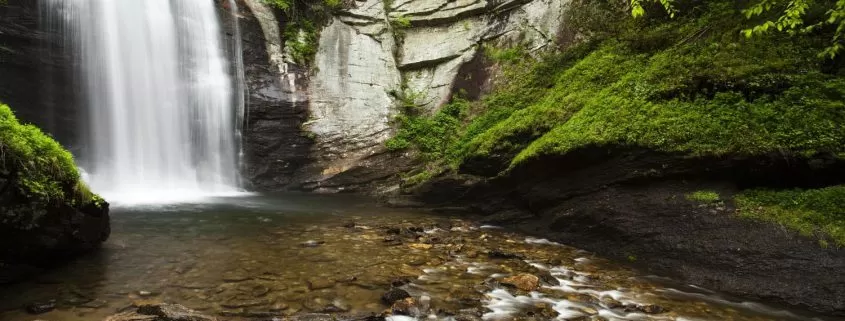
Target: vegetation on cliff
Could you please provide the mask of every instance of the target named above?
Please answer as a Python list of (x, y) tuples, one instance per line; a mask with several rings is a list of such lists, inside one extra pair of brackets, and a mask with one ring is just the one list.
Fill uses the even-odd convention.
[(845, 185), (824, 188), (803, 190), (799, 189), (777, 191), (775, 190), (757, 189), (745, 191), (735, 197), (736, 205), (741, 216), (774, 222), (799, 231), (802, 235), (818, 237), (823, 247), (828, 245), (828, 239), (832, 240), (837, 246), (845, 246)]
[(339, 0), (306, 1), (304, 0), (263, 0), (264, 2), (281, 11), (285, 15), (284, 24), (284, 38), (286, 51), (291, 61), (301, 65), (309, 65), (312, 61), (317, 51), (319, 36), (319, 26), (329, 20), (331, 11), (342, 6), (343, 2)]
[[(661, 151), (684, 153), (693, 156), (716, 155), (758, 155), (773, 152), (809, 156), (822, 153), (845, 156), (845, 101), (845, 78), (840, 76), (839, 60), (821, 60), (815, 54), (827, 45), (824, 36), (771, 34), (748, 39), (741, 34), (743, 14), (732, 2), (722, 1), (702, 3), (684, 10), (674, 19), (659, 15), (648, 19), (632, 19), (623, 10), (599, 1), (581, 1), (573, 4), (573, 26), (580, 34), (590, 34), (592, 40), (564, 51), (537, 58), (500, 51), (489, 55), (502, 65), (507, 81), (480, 102), (462, 120), (466, 126), (457, 139), (441, 137), (439, 152), (446, 152), (449, 166), (456, 169), (468, 160), (493, 157), (504, 161), (500, 170), (543, 155), (559, 155), (585, 146), (614, 144), (644, 147)], [(606, 11), (603, 19), (581, 16), (594, 11)], [(431, 141), (415, 145), (435, 145)]]
[[(845, 159), (845, 82), (841, 55), (818, 55), (829, 51), (832, 35), (838, 33), (835, 23), (793, 33), (760, 33), (748, 38), (742, 31), (768, 22), (772, 17), (763, 14), (747, 15), (747, 6), (730, 1), (674, 1), (673, 17), (661, 10), (646, 10), (640, 18), (630, 17), (630, 7), (613, 1), (579, 0), (571, 3), (568, 20), (572, 32), (585, 36), (587, 40), (560, 51), (530, 56), (521, 52), (520, 46), (486, 49), (487, 57), (502, 70), (503, 76), (492, 92), (477, 102), (455, 101), (463, 111), (457, 114), (451, 104), (433, 116), (403, 115), (397, 137), (388, 142), (391, 147), (415, 147), (430, 161), (426, 171), (417, 173), (416, 178), (427, 177), (444, 170), (462, 170), (489, 175), (504, 173), (533, 159), (563, 155), (581, 149), (593, 147), (630, 147), (677, 154), (686, 157), (746, 157), (776, 155), (807, 159), (821, 156)], [(825, 215), (795, 214), (806, 218), (799, 221), (824, 229), (833, 237), (838, 233), (823, 226), (842, 226), (842, 220), (831, 219), (825, 209), (818, 209)], [(801, 230), (800, 226), (781, 219), (784, 215), (767, 213), (767, 217)], [(772, 198), (780, 197), (786, 202), (795, 194), (777, 192)], [(736, 201), (744, 208), (749, 198), (740, 198)], [(445, 123), (450, 129), (444, 131), (438, 127)], [(790, 211), (798, 208), (780, 206)]]
[[(21, 228), (31, 227), (48, 206), (64, 203), (73, 206), (84, 206), (90, 204), (101, 207), (104, 203), (100, 197), (92, 193), (82, 181), (71, 154), (57, 142), (33, 125), (19, 123), (8, 105), (0, 104), (0, 182), (3, 182), (0, 204), (3, 213), (2, 223), (11, 223)], [(23, 198), (11, 197), (12, 193)]]

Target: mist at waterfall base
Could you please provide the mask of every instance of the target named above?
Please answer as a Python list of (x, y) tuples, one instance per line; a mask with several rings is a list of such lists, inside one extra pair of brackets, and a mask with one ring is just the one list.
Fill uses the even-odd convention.
[[(134, 1), (104, 0), (49, 0), (44, 9), (50, 25), (60, 30), (74, 58), (75, 77), (81, 86), (79, 104), (85, 107), (87, 115), (82, 128), (84, 146), (77, 158), (92, 189), (114, 204), (163, 203), (193, 201), (214, 196), (241, 195), (239, 171), (239, 144), (244, 102), (240, 56), (227, 57), (215, 1), (199, 0), (156, 0)], [(236, 32), (233, 48), (239, 45)]]

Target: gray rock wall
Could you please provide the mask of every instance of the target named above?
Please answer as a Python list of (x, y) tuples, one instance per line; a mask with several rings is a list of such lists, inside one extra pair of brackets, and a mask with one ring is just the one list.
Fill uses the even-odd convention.
[[(470, 75), (487, 74), (474, 69), (488, 67), (476, 62), (484, 44), (497, 46), (522, 45), (530, 51), (538, 51), (554, 45), (559, 33), (567, 0), (457, 0), (400, 0), (386, 3), (382, 0), (364, 0), (334, 13), (332, 19), (321, 29), (317, 53), (313, 64), (294, 77), (296, 85), (289, 81), (288, 91), (280, 91), (278, 101), (296, 102), (307, 106), (307, 120), (300, 124), (305, 136), (312, 139), (307, 164), (285, 173), (289, 178), (263, 177), (260, 173), (282, 174), (273, 168), (288, 165), (283, 162), (277, 163), (256, 152), (249, 165), (251, 176), (258, 186), (269, 188), (289, 188), (332, 192), (341, 191), (372, 191), (374, 184), (408, 168), (412, 163), (412, 155), (387, 153), (383, 144), (395, 131), (392, 120), (396, 114), (399, 97), (414, 97), (415, 102), (433, 113), (449, 101), (457, 81)], [(262, 133), (248, 132), (247, 141), (258, 150), (269, 146), (274, 126), (266, 114), (272, 110), (251, 104), (249, 122), (263, 125)], [(256, 4), (257, 0), (248, 0), (249, 7), (264, 25), (272, 25), (275, 20)], [(265, 34), (267, 47), (278, 47), (278, 29)], [(271, 64), (290, 66), (283, 52), (270, 57)], [(291, 138), (275, 135), (275, 141), (284, 143)], [(248, 69), (247, 78), (259, 78)], [(286, 67), (276, 69), (283, 73), (291, 69)], [(286, 75), (278, 75), (282, 84)], [(379, 184), (383, 188), (390, 188), (389, 184)], [(290, 108), (280, 105), (273, 108)]]

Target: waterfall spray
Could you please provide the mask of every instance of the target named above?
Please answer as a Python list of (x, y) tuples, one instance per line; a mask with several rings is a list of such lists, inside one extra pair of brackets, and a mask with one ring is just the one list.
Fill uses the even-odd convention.
[(239, 139), (244, 107), (243, 76), (239, 48), (236, 47), (235, 68), (231, 68), (224, 52), (221, 30), (213, 0), (155, 0), (133, 1), (111, 0), (48, 0), (47, 5), (59, 18), (67, 37), (73, 40), (72, 49), (84, 87), (82, 100), (87, 107), (88, 119), (85, 151), (81, 158), (90, 178), (91, 187), (115, 202), (157, 202), (180, 201), (207, 195), (231, 194), (239, 191)]

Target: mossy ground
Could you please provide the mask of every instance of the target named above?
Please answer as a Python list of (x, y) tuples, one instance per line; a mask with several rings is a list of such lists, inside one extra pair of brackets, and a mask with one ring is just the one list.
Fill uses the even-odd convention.
[(686, 199), (693, 201), (708, 204), (716, 203), (721, 200), (720, 196), (717, 192), (709, 190), (702, 190), (696, 191), (685, 195)]
[(623, 14), (608, 14), (616, 18), (617, 31), (566, 50), (537, 58), (520, 54), (518, 48), (489, 50), (487, 54), (504, 68), (506, 82), (499, 84), (495, 91), (474, 105), (464, 118), (457, 139), (445, 137), (425, 145), (439, 144), (454, 168), (470, 158), (506, 155), (512, 166), (543, 155), (560, 155), (589, 145), (625, 145), (697, 156), (714, 155), (759, 155), (774, 152), (810, 156), (822, 153), (845, 156), (845, 80), (840, 76), (837, 62), (821, 60), (816, 54), (825, 46), (824, 37), (775, 35), (747, 39), (740, 34), (744, 19), (738, 7), (727, 1), (717, 1), (686, 8), (687, 15), (675, 19), (659, 18), (635, 20)]
[[(731, 1), (688, 2), (674, 19), (656, 14), (635, 20), (619, 2), (579, 0), (572, 3), (568, 25), (591, 39), (564, 50), (532, 57), (515, 48), (486, 48), (487, 57), (501, 68), (505, 81), (498, 83), (491, 94), (475, 102), (456, 100), (460, 114), (450, 105), (433, 116), (400, 116), (398, 135), (388, 143), (392, 149), (416, 148), (430, 164), (424, 171), (411, 177), (415, 183), (442, 171), (457, 170), (472, 160), (495, 159), (501, 173), (539, 157), (560, 155), (591, 146), (621, 146), (676, 153), (687, 157), (781, 155), (802, 158), (824, 155), (845, 158), (845, 80), (842, 59), (820, 59), (818, 55), (829, 43), (828, 30), (812, 34), (789, 35), (776, 33), (746, 39), (739, 31), (760, 22), (747, 20), (741, 12), (743, 6)], [(816, 192), (748, 192), (736, 199), (744, 216), (776, 221), (803, 232), (820, 230), (840, 243), (843, 238), (841, 210), (793, 205), (787, 203), (801, 195), (808, 197)], [(701, 193), (687, 197), (708, 202), (713, 195)], [(755, 202), (763, 202), (762, 210), (753, 210)]]
[(21, 124), (7, 105), (0, 104), (0, 174), (10, 179), (18, 190), (19, 194), (26, 198), (29, 204), (38, 204), (42, 207), (47, 205), (64, 203), (74, 206), (79, 206), (89, 204), (102, 205), (102, 199), (91, 191), (81, 180), (72, 155), (53, 139), (31, 124)]
[(828, 245), (828, 239), (833, 241), (837, 246), (845, 246), (845, 185), (840, 185), (818, 189), (810, 189), (776, 190), (756, 189), (744, 191), (735, 197), (735, 201), (739, 214), (744, 217), (769, 221), (777, 223), (798, 231), (803, 235), (818, 237), (823, 246)]

